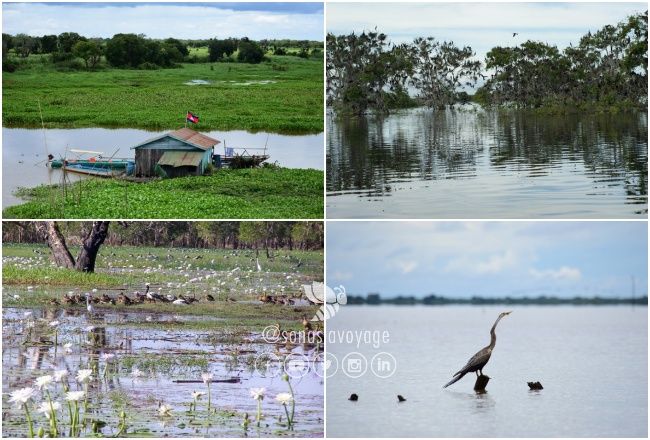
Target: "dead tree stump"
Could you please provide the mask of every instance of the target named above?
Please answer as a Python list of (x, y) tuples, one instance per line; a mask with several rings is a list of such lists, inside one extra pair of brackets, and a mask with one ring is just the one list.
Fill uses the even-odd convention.
[(536, 382), (529, 382), (527, 383), (531, 391), (532, 390), (542, 390), (543, 388), (542, 384), (538, 381)]
[(486, 387), (490, 379), (491, 378), (486, 375), (479, 375), (476, 380), (474, 387), (475, 392), (486, 392)]

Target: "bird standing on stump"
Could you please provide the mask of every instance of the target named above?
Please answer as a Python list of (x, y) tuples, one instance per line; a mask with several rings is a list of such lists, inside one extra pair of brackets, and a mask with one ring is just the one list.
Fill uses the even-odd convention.
[(491, 336), (491, 341), (489, 345), (478, 352), (473, 356), (461, 370), (454, 374), (454, 378), (443, 387), (443, 389), (453, 384), (470, 372), (475, 372), (479, 375), (483, 375), (482, 370), (489, 360), (496, 343), (496, 337), (495, 330), (497, 325), (502, 318), (510, 314), (512, 312), (502, 312), (499, 316), (492, 327), (490, 332)]

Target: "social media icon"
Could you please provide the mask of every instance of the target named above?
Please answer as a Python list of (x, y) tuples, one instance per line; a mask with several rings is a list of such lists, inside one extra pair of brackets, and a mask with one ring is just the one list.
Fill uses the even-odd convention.
[(328, 378), (333, 376), (338, 370), (338, 359), (333, 355), (329, 353), (320, 353), (315, 356), (312, 362), (314, 372), (319, 376)]
[(357, 378), (362, 376), (367, 370), (367, 359), (361, 354), (357, 352), (353, 352), (348, 354), (343, 358), (342, 365), (343, 370), (346, 375), (351, 378)]
[(269, 352), (265, 352), (258, 355), (255, 360), (255, 368), (258, 374), (263, 377), (276, 377), (280, 374), (281, 370), (281, 360), (278, 356), (273, 353)]
[(299, 378), (304, 376), (308, 373), (310, 368), (310, 364), (308, 358), (301, 354), (292, 353), (288, 355), (285, 359), (284, 365), (285, 371), (288, 375), (294, 378)]
[(373, 373), (376, 376), (380, 378), (387, 378), (392, 376), (396, 371), (397, 366), (397, 362), (394, 356), (389, 353), (385, 352), (381, 352), (374, 355), (370, 363), (371, 369)]

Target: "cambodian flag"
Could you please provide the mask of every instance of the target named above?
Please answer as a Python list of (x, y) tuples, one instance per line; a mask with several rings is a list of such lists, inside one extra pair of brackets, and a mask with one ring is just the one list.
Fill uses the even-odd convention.
[(189, 122), (196, 124), (199, 122), (199, 117), (191, 112), (188, 111), (187, 113), (186, 120)]

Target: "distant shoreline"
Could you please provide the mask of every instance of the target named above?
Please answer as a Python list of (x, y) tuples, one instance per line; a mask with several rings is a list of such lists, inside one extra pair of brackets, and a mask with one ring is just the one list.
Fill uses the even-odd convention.
[(644, 296), (633, 298), (618, 298), (596, 297), (589, 298), (581, 297), (568, 298), (546, 297), (544, 296), (532, 298), (481, 298), (475, 297), (467, 299), (454, 299), (432, 295), (423, 298), (419, 298), (399, 296), (394, 298), (382, 298), (375, 294), (371, 294), (366, 297), (351, 295), (347, 297), (347, 305), (368, 305), (372, 306), (389, 305), (402, 305), (407, 306), (416, 305), (433, 306), (456, 305), (477, 305), (481, 306), (494, 305), (574, 305), (578, 306), (583, 305), (635, 305), (648, 306), (648, 297)]

